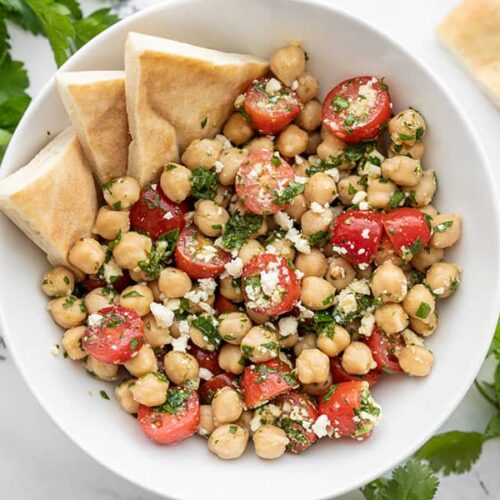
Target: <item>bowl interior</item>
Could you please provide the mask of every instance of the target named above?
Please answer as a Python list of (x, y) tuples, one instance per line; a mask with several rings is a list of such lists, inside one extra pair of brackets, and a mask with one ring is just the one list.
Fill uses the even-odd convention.
[[(393, 98), (395, 111), (411, 105), (423, 113), (428, 123), (424, 167), (436, 169), (440, 187), (435, 204), (443, 211), (458, 212), (463, 218), (463, 239), (447, 257), (463, 266), (463, 284), (453, 299), (439, 304), (441, 325), (436, 336), (428, 342), (437, 359), (432, 375), (423, 381), (390, 376), (374, 388), (375, 397), (383, 406), (384, 418), (372, 437), (362, 444), (349, 440), (325, 441), (301, 456), (287, 456), (273, 463), (258, 460), (250, 450), (240, 461), (225, 463), (212, 456), (200, 437), (173, 447), (159, 447), (147, 441), (136, 423), (113, 402), (99, 398), (99, 389), (113, 390), (105, 383), (92, 379), (75, 363), (51, 356), (50, 347), (59, 341), (61, 332), (45, 311), (46, 299), (39, 290), (40, 275), (49, 267), (43, 255), (4, 217), (0, 215), (0, 307), (2, 331), (20, 370), (38, 400), (67, 435), (97, 460), (125, 478), (171, 498), (198, 499), (215, 478), (224, 475), (224, 487), (216, 487), (219, 500), (233, 498), (236, 491), (241, 500), (253, 497), (256, 489), (246, 487), (250, 477), (264, 478), (266, 496), (293, 499), (331, 498), (376, 477), (407, 457), (449, 416), (473, 380), (490, 342), (498, 306), (498, 209), (494, 184), (481, 150), (467, 122), (447, 92), (423, 66), (397, 44), (364, 23), (329, 6), (311, 1), (267, 0), (177, 0), (147, 9), (121, 22), (79, 51), (65, 66), (65, 70), (122, 69), (124, 41), (129, 30), (168, 37), (213, 48), (269, 56), (275, 48), (299, 38), (309, 55), (308, 70), (320, 79), (322, 95), (339, 80), (362, 74), (385, 76)], [(31, 106), (13, 138), (0, 173), (3, 177), (26, 163), (55, 134), (69, 123), (52, 80)]]

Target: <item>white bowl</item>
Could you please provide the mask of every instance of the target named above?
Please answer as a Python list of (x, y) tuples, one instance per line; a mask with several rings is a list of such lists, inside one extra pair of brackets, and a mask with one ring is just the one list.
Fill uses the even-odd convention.
[[(70, 438), (97, 461), (128, 480), (167, 497), (194, 500), (208, 495), (222, 500), (255, 498), (324, 499), (349, 491), (386, 472), (409, 455), (436, 431), (459, 403), (479, 369), (492, 335), (499, 305), (499, 210), (494, 182), (478, 140), (456, 102), (430, 71), (396, 42), (365, 23), (337, 9), (315, 1), (273, 0), (173, 0), (137, 13), (108, 30), (84, 47), (64, 66), (63, 70), (122, 69), (124, 40), (130, 30), (172, 38), (218, 49), (269, 56), (275, 48), (299, 38), (310, 56), (309, 70), (320, 79), (323, 94), (335, 83), (352, 76), (368, 74), (387, 77), (396, 110), (411, 105), (423, 113), (427, 121), (425, 167), (436, 169), (441, 186), (435, 204), (442, 210), (460, 213), (463, 218), (463, 239), (447, 257), (463, 266), (463, 285), (452, 299), (440, 303), (441, 325), (436, 336), (428, 341), (437, 358), (433, 375), (423, 380), (395, 376), (385, 378), (373, 391), (384, 409), (384, 418), (370, 439), (361, 444), (349, 439), (323, 441), (301, 456), (287, 456), (275, 462), (259, 461), (251, 450), (239, 461), (222, 462), (209, 452), (202, 438), (194, 438), (174, 447), (160, 447), (147, 440), (133, 418), (124, 413), (116, 403), (99, 398), (99, 389), (113, 390), (107, 384), (90, 378), (78, 364), (50, 355), (50, 347), (59, 341), (61, 333), (44, 309), (47, 301), (39, 289), (40, 276), (49, 267), (43, 255), (5, 218), (0, 216), (0, 300), (1, 326), (11, 353), (32, 392), (51, 417)], [(9, 147), (0, 175), (5, 176), (26, 163), (52, 136), (69, 123), (52, 79), (30, 106)]]

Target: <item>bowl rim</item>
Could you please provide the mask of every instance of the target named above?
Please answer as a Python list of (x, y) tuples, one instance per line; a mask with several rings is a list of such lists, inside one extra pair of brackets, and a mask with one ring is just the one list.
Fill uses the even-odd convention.
[[(415, 65), (420, 67), (430, 81), (440, 89), (447, 98), (462, 122), (464, 128), (476, 150), (478, 158), (484, 167), (482, 174), (487, 176), (494, 213), (489, 215), (494, 219), (496, 241), (500, 244), (500, 201), (497, 196), (498, 188), (490, 163), (478, 135), (457, 99), (445, 84), (421, 58), (413, 53), (395, 38), (365, 19), (325, 0), (283, 0), (289, 3), (309, 5), (332, 12), (370, 31), (390, 44), (395, 46)], [(445, 409), (428, 429), (409, 447), (402, 453), (395, 455), (372, 469), (371, 473), (364, 475), (358, 480), (338, 491), (336, 495), (342, 495), (355, 490), (375, 479), (382, 476), (407, 459), (444, 424), (463, 399), (471, 386), (486, 356), (497, 322), (500, 305), (500, 275), (497, 275), (494, 292), (496, 308), (483, 322), (491, 327), (492, 334), (477, 351), (476, 358), (469, 366), (468, 382), (449, 400)], [(38, 94), (31, 102), (15, 131), (5, 154), (0, 175), (0, 179), (16, 170), (12, 151), (15, 151), (23, 129), (54, 87), (56, 75), (67, 70), (81, 57), (94, 50), (103, 40), (139, 19), (147, 18), (158, 11), (189, 2), (194, 6), (199, 3), (213, 0), (164, 0), (159, 3), (142, 9), (126, 17), (96, 36), (67, 60), (44, 85)], [(43, 396), (30, 385), (28, 371), (22, 361), (22, 352), (15, 349), (15, 342), (10, 342), (10, 335), (5, 326), (4, 313), (0, 303), (0, 334), (3, 334), (8, 350), (24, 382), (36, 401), (64, 435), (89, 457), (109, 471), (126, 481), (164, 498), (174, 498), (165, 492), (157, 490), (139, 475), (133, 478), (126, 476), (102, 458), (95, 455), (85, 442), (71, 434), (64, 422), (51, 407), (45, 405)], [(314, 500), (329, 500), (331, 496), (320, 496)], [(263, 2), (267, 0), (253, 0)], [(13, 164), (8, 168), (9, 163)]]

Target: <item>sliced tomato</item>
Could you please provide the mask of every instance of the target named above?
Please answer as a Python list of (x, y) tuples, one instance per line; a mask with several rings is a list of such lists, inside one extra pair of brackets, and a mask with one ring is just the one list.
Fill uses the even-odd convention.
[(286, 393), (298, 385), (291, 368), (284, 362), (278, 358), (275, 358), (266, 362), (258, 364), (253, 364), (245, 368), (241, 382), (245, 403), (248, 408), (255, 408), (264, 404), (281, 394)]
[[(340, 383), (332, 386), (328, 392), (319, 399), (319, 413), (327, 416), (330, 422), (331, 429), (335, 437), (348, 436), (353, 437), (359, 440), (365, 439), (370, 436), (374, 423), (380, 415), (380, 409), (372, 399), (366, 382), (356, 381)], [(363, 419), (361, 410), (370, 414), (374, 418)]]
[(200, 398), (203, 404), (210, 404), (216, 392), (220, 389), (227, 386), (232, 387), (237, 387), (238, 385), (236, 381), (236, 375), (229, 372), (225, 372), (215, 376), (211, 379), (207, 381), (202, 382), (200, 386), (199, 391)]
[(336, 219), (332, 232), (332, 236), (331, 240), (335, 251), (343, 257), (350, 263), (354, 265), (365, 264), (371, 263), (379, 246), (382, 235), (382, 221), (379, 213), (366, 211), (355, 210), (351, 210), (342, 213)]
[(415, 208), (400, 208), (384, 215), (382, 221), (386, 232), (394, 248), (405, 260), (409, 260), (417, 253), (428, 245), (431, 237), (431, 232), (423, 213), (419, 210)]
[(278, 199), (283, 193), (290, 183), (295, 177), (293, 169), (284, 159), (271, 151), (264, 150), (252, 153), (242, 162), (236, 176), (235, 186), (237, 194), (248, 210), (256, 214), (262, 215), (273, 214), (284, 208), (283, 205), (277, 204)]
[(377, 369), (392, 372), (402, 371), (398, 360), (395, 354), (398, 349), (404, 347), (405, 343), (401, 335), (387, 335), (383, 333), (376, 327), (375, 327), (372, 332), (371, 336), (367, 338), (366, 343), (371, 349), (374, 360), (377, 364)]
[[(117, 278), (111, 285), (117, 292), (121, 293), (124, 289), (133, 284), (133, 282), (129, 275), (128, 270), (122, 268), (122, 275)], [(88, 291), (98, 288), (108, 286), (108, 284), (103, 280), (95, 276), (88, 276), (84, 279), (83, 284)]]
[(100, 309), (97, 313), (97, 317), (98, 321), (89, 325), (82, 338), (82, 345), (84, 349), (88, 354), (105, 363), (120, 364), (127, 362), (140, 350), (143, 344), (144, 325), (140, 317), (134, 310), (119, 306), (113, 306)]
[(362, 76), (343, 81), (329, 91), (322, 105), (322, 122), (329, 131), (344, 141), (351, 143), (357, 143), (375, 138), (380, 132), (382, 126), (391, 118), (391, 98), (383, 83), (379, 79), (369, 76)]
[(188, 210), (188, 205), (184, 202), (177, 204), (170, 200), (163, 192), (159, 184), (153, 184), (146, 187), (141, 193), (141, 197), (132, 207), (130, 213), (130, 220), (131, 228), (145, 233), (149, 234), (152, 239), (156, 240), (163, 234), (176, 229), (182, 230), (185, 224), (184, 215)]
[[(265, 253), (257, 256), (250, 260), (244, 267), (242, 277), (242, 285), (247, 307), (255, 312), (272, 316), (283, 314), (292, 310), (300, 296), (300, 285), (294, 272), (284, 258), (278, 255)], [(262, 283), (262, 277), (265, 277), (265, 284)]]
[(285, 128), (297, 115), (301, 109), (301, 102), (298, 94), (281, 83), (277, 85), (277, 80), (273, 78), (270, 84), (271, 77), (265, 77), (253, 81), (244, 94), (245, 99), (243, 106), (244, 114), (254, 129), (264, 134), (276, 134)]
[(221, 295), (217, 295), (215, 299), (214, 307), (220, 315), (221, 314), (229, 312), (235, 312), (239, 310), (237, 306), (232, 302), (226, 298)]
[(190, 277), (194, 279), (213, 278), (218, 276), (224, 271), (224, 267), (231, 259), (230, 254), (215, 246), (213, 242), (201, 234), (194, 226), (189, 226), (184, 228), (181, 233), (175, 249), (175, 259), (176, 267), (187, 273)]
[(149, 438), (157, 443), (165, 445), (174, 444), (179, 442), (189, 437), (195, 433), (198, 427), (200, 419), (200, 412), (198, 394), (194, 391), (190, 391), (183, 388), (175, 387), (167, 390), (167, 400), (165, 404), (159, 407), (152, 408), (142, 405), (139, 408), (137, 418), (142, 429)]
[[(282, 412), (278, 425), (286, 432), (289, 439), (288, 450), (295, 454), (302, 453), (317, 441), (317, 436), (311, 429), (311, 427), (319, 416), (319, 412), (317, 407), (312, 398), (294, 390), (290, 392), (280, 396), (276, 399), (275, 404), (281, 408)], [(298, 415), (300, 415), (300, 420), (296, 420)], [(289, 418), (292, 413), (294, 418)]]
[(374, 385), (377, 382), (381, 375), (381, 371), (378, 367), (372, 370), (365, 375), (356, 375), (350, 374), (343, 369), (340, 357), (335, 357), (330, 359), (331, 372), (333, 383), (337, 383), (353, 381), (364, 381), (368, 382), (370, 386)]
[(219, 351), (206, 351), (191, 343), (187, 348), (187, 352), (196, 358), (200, 367), (209, 370), (214, 376), (222, 372), (219, 366), (218, 359)]

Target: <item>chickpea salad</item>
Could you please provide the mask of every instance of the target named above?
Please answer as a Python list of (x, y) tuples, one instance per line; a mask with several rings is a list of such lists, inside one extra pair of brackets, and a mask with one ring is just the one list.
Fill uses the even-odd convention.
[(69, 267), (53, 267), (42, 276), (42, 291), (51, 298), (47, 308), (55, 322), (64, 329), (61, 343), (66, 357), (80, 362), (98, 379), (116, 383), (114, 394), (123, 410), (137, 417), (130, 424), (140, 426), (148, 438), (161, 445), (175, 444), (195, 434), (206, 437), (209, 450), (222, 459), (238, 459), (252, 439), (256, 454), (263, 459), (277, 459), (286, 452), (300, 454), (322, 439), (353, 438), (359, 442), (370, 437), (383, 412), (372, 396), (373, 387), (389, 377), (430, 375), (435, 357), (424, 343), (438, 328), (437, 302), (454, 294), (460, 282), (460, 266), (445, 260), (445, 251), (461, 238), (461, 217), (451, 213), (440, 213), (432, 201), (437, 188), (436, 173), (423, 161), (426, 124), (423, 115), (413, 108), (393, 110), (390, 94), (390, 77), (358, 76), (335, 84), (320, 103), (318, 79), (306, 71), (306, 52), (295, 42), (273, 53), (268, 74), (256, 80), (237, 99), (220, 135), (192, 141), (181, 154), (180, 163), (166, 163), (159, 179), (143, 188), (133, 176), (115, 178), (101, 186), (105, 204), (98, 209), (92, 236), (77, 241), (68, 253)]

